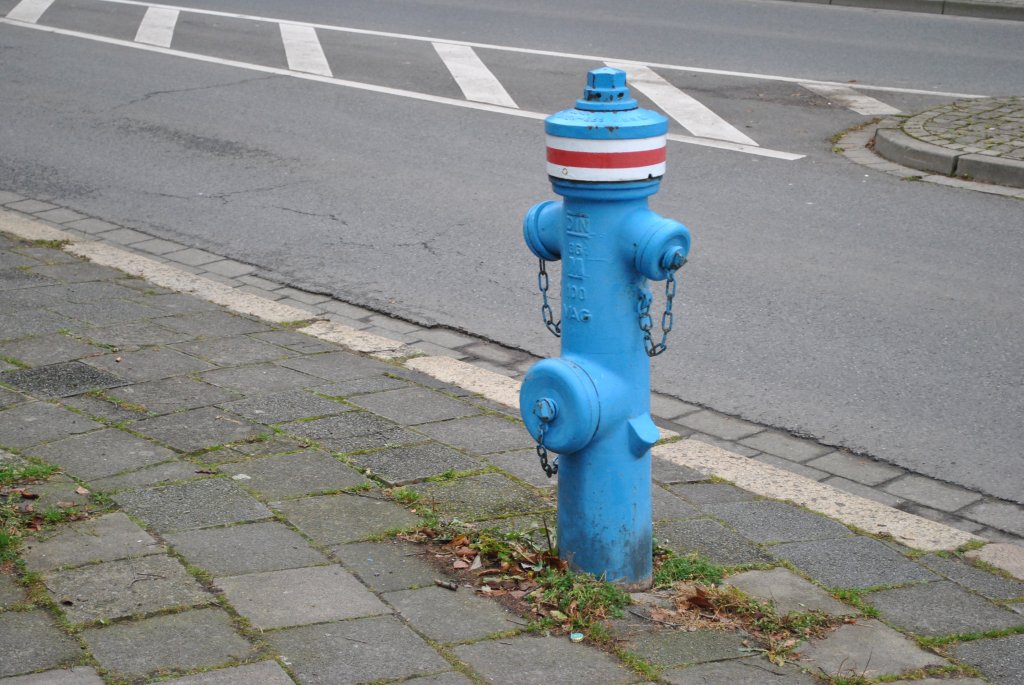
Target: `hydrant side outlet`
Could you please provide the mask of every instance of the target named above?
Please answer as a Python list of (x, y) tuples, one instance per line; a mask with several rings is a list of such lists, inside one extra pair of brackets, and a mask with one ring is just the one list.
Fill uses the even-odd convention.
[[(561, 357), (539, 361), (529, 370), (522, 385), (520, 407), (527, 429), (538, 442), (538, 453), (547, 472), (558, 473), (558, 554), (574, 568), (635, 589), (650, 586), (652, 569), (651, 447), (659, 436), (650, 414), (650, 355), (665, 348), (651, 343), (648, 280), (667, 280), (666, 293), (675, 293), (674, 272), (684, 263), (690, 247), (690, 232), (682, 224), (659, 216), (647, 207), (647, 198), (657, 191), (664, 171), (668, 121), (663, 115), (639, 108), (629, 93), (624, 72), (613, 67), (589, 71), (587, 84), (575, 107), (546, 118), (547, 171), (554, 190), (563, 200), (539, 202), (524, 218), (524, 240), (541, 262), (541, 289), (546, 310), (550, 314), (544, 260), (561, 260), (561, 321), (556, 324), (545, 314), (549, 329), (561, 338)], [(559, 454), (554, 467), (548, 467), (547, 450)]]

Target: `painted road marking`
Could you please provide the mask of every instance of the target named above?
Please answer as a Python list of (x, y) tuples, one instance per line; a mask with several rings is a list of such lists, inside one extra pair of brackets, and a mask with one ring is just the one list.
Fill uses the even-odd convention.
[(623, 69), (627, 74), (627, 84), (648, 97), (669, 116), (696, 136), (753, 146), (757, 146), (756, 142), (731, 125), (693, 97), (677, 88), (648, 67), (626, 64), (608, 63), (608, 66)]
[(901, 114), (900, 110), (876, 99), (858, 92), (847, 86), (836, 86), (805, 82), (801, 82), (801, 86), (859, 114), (871, 116), (880, 116), (896, 114)]
[(480, 59), (471, 47), (457, 44), (436, 42), (432, 45), (468, 100), (489, 103), (506, 107), (517, 108), (516, 104), (499, 81)]
[(308, 25), (285, 23), (280, 23), (280, 30), (289, 67), (291, 70), (327, 76), (333, 76), (314, 27)]
[[(523, 54), (554, 57), (592, 62), (625, 64), (696, 73), (802, 84), (811, 83), (838, 86), (849, 86), (845, 83), (757, 73), (715, 69), (633, 60), (617, 59), (613, 57), (560, 52), (458, 40), (445, 39), (316, 23), (306, 23), (313, 28), (371, 36), (435, 43), (445, 43), (469, 46), (473, 48), (488, 49)], [(977, 98), (990, 97), (985, 95), (860, 84), (856, 84), (857, 89), (959, 98)], [(198, 14), (273, 23), (297, 23), (291, 20), (177, 6), (177, 9)], [(107, 3), (147, 7), (151, 6), (172, 8), (174, 6), (136, 0), (99, 0)]]
[(31, 23), (37, 22), (43, 14), (52, 4), (54, 0), (22, 0), (6, 15), (9, 19)]
[[(548, 115), (541, 113), (490, 104), (440, 96), (309, 73), (249, 63), (103, 36), (31, 23), (26, 23), (0, 18), (0, 23), (66, 36), (204, 62), (282, 76), (286, 76), (365, 91), (403, 97), (416, 100), (543, 121)], [(782, 160), (791, 161), (802, 159), (805, 155), (723, 141), (673, 134), (668, 134), (668, 140), (700, 146), (733, 151)]]
[(157, 7), (149, 7), (146, 12), (136, 34), (135, 41), (163, 47), (170, 47), (179, 15), (179, 10)]

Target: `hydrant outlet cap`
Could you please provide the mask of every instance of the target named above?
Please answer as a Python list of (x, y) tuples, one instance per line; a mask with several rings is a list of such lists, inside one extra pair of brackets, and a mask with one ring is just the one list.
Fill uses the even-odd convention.
[[(592, 379), (580, 365), (563, 358), (544, 359), (532, 366), (525, 376), (520, 393), (520, 408), (523, 421), (531, 434), (536, 440), (540, 435), (540, 424), (545, 423), (544, 446), (557, 454), (569, 454), (578, 452), (589, 444), (597, 430), (600, 414), (597, 390)], [(555, 407), (554, 416), (545, 420), (545, 411), (537, 411), (549, 405)]]

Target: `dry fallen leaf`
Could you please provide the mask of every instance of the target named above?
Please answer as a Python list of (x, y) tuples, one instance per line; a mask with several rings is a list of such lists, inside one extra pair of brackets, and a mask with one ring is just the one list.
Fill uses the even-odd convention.
[(75, 493), (79, 494), (80, 495), (86, 495), (90, 493), (90, 490), (82, 486), (79, 486), (75, 488)]

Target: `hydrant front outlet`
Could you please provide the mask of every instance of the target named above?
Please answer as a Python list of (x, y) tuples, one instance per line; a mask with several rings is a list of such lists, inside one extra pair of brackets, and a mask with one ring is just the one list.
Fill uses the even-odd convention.
[[(537, 443), (537, 452), (548, 476), (558, 473), (558, 554), (574, 568), (638, 590), (650, 586), (652, 569), (651, 447), (659, 437), (650, 415), (650, 357), (663, 352), (673, 319), (672, 304), (676, 286), (675, 273), (685, 263), (690, 247), (690, 233), (683, 224), (661, 217), (648, 208), (646, 199), (657, 191), (665, 168), (667, 119), (661, 114), (639, 108), (630, 96), (623, 70), (603, 68), (589, 71), (584, 94), (573, 107), (545, 119), (548, 176), (561, 201), (547, 200), (530, 209), (523, 221), (524, 242), (540, 261), (538, 284), (543, 297), (542, 312), (546, 327), (561, 338), (561, 357), (537, 362), (524, 377), (519, 406), (525, 425)], [(550, 301), (546, 262), (561, 260), (561, 320), (556, 322)], [(666, 280), (666, 312), (660, 318), (652, 316), (648, 280)], [(661, 321), (661, 340), (656, 342), (653, 321)]]

